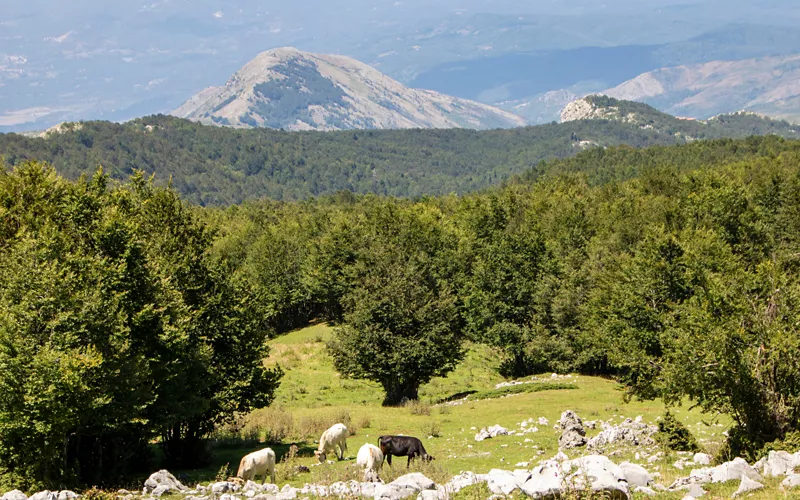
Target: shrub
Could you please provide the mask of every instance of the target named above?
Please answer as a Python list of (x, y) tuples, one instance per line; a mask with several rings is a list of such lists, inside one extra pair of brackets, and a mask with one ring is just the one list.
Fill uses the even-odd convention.
[(405, 406), (409, 408), (411, 415), (420, 415), (429, 416), (431, 412), (430, 404), (423, 403), (418, 400), (412, 400), (407, 402)]
[(371, 418), (368, 416), (364, 416), (359, 419), (358, 423), (358, 427), (361, 428), (370, 428), (371, 426)]
[(663, 446), (672, 450), (679, 451), (686, 451), (688, 452), (699, 451), (699, 447), (695, 438), (685, 426), (670, 412), (666, 411), (662, 417), (658, 422), (658, 431), (655, 436), (656, 440)]
[(439, 424), (433, 420), (429, 420), (422, 424), (420, 428), (421, 431), (424, 436), (440, 437), (441, 431)]
[(265, 443), (270, 444), (280, 444), (289, 436), (294, 432), (294, 420), (292, 414), (282, 408), (273, 408), (269, 407), (253, 411), (253, 412), (247, 416), (243, 429), (243, 437), (256, 436)]

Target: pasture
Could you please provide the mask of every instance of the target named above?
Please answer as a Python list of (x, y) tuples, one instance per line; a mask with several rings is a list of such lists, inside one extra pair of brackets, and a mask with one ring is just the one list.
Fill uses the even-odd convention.
[[(645, 422), (654, 423), (665, 409), (660, 401), (624, 401), (621, 386), (610, 379), (574, 375), (554, 378), (549, 373), (534, 378), (529, 391), (503, 396), (504, 391), (519, 390), (519, 386), (493, 391), (495, 385), (504, 381), (495, 371), (498, 356), (485, 346), (471, 346), (464, 362), (448, 377), (434, 380), (420, 389), (420, 402), (401, 407), (381, 407), (382, 393), (378, 384), (340, 378), (325, 351), (324, 341), (332, 330), (327, 325), (316, 325), (273, 339), (268, 363), (281, 365), (287, 371), (272, 407), (241, 416), (236, 424), (218, 432), (214, 442), (215, 463), (205, 469), (178, 473), (189, 483), (213, 481), (227, 462), (234, 473), (240, 456), (268, 444), (276, 451), (278, 484), (300, 486), (306, 483), (325, 483), (360, 478), (360, 472), (355, 466), (355, 455), (363, 443), (377, 444), (378, 436), (385, 434), (405, 434), (419, 437), (436, 460), (429, 464), (413, 463), (410, 470), (420, 470), (437, 482), (444, 482), (461, 471), (486, 472), (493, 468), (513, 470), (526, 461), (531, 469), (538, 461), (558, 454), (558, 432), (553, 428), (564, 410), (572, 409), (585, 421), (598, 421), (598, 429), (586, 431), (589, 437), (599, 432), (599, 420), (621, 423), (625, 418), (642, 417)], [(707, 452), (714, 454), (730, 421), (704, 414), (685, 406), (672, 411), (695, 435)], [(348, 440), (348, 458), (344, 461), (318, 465), (314, 454), (320, 434), (332, 424), (340, 421), (346, 423), (353, 435)], [(658, 482), (668, 485), (676, 478), (687, 475), (691, 466), (682, 472), (672, 466), (680, 455), (663, 450), (664, 457), (650, 465), (645, 457), (635, 458), (636, 448), (620, 449), (612, 458), (617, 463), (627, 460), (642, 464), (651, 472), (659, 472)], [(518, 432), (522, 420), (547, 418), (549, 425), (535, 425), (539, 431), (520, 435), (502, 436), (478, 442), (473, 437), (482, 428), (497, 424)], [(380, 477), (387, 481), (406, 473), (406, 458), (395, 457), (394, 467), (384, 466)], [(729, 498), (739, 482), (722, 485), (708, 485), (709, 498)], [(767, 480), (768, 490), (749, 498), (800, 498), (779, 492), (777, 480)], [(458, 494), (465, 498), (487, 498), (491, 495), (485, 487), (474, 487)], [(466, 393), (473, 393), (466, 399), (443, 404), (438, 402)], [(590, 453), (583, 448), (566, 452), (571, 458)], [(297, 465), (309, 466), (311, 473), (295, 473)], [(679, 493), (663, 493), (658, 498), (683, 498)], [(483, 395), (489, 399), (474, 399)]]

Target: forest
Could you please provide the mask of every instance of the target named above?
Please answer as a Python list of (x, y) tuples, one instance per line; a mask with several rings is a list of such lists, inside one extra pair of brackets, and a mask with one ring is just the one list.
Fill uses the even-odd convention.
[(629, 398), (660, 398), (673, 405), (686, 398), (707, 412), (727, 414), (736, 424), (721, 455), (755, 457), (777, 440), (797, 439), (800, 422), (800, 339), (796, 318), (800, 289), (800, 142), (770, 136), (695, 142), (667, 147), (590, 149), (574, 157), (541, 163), (500, 185), (475, 193), (410, 198), (340, 192), (299, 201), (260, 199), (226, 207), (203, 207), (180, 199), (176, 176), (171, 187), (160, 187), (136, 171), (125, 183), (115, 183), (101, 170), (73, 181), (60, 176), (60, 168), (29, 160), (4, 167), (0, 181), (0, 485), (87, 483), (103, 468), (104, 477), (130, 472), (148, 440), (157, 439), (175, 463), (203, 460), (203, 437), (239, 412), (268, 405), (282, 372), (263, 368), (264, 340), (312, 321), (328, 321), (337, 326), (326, 347), (342, 377), (372, 380), (383, 388), (386, 406), (416, 398), (419, 386), (458, 367), (467, 341), (495, 347), (502, 357), (501, 373), (509, 378), (548, 371), (606, 375), (621, 381)]
[(157, 186), (171, 185), (185, 201), (206, 206), (226, 205), (264, 198), (291, 201), (346, 190), (350, 192), (414, 198), (431, 195), (463, 194), (483, 189), (531, 171), (543, 173), (539, 162), (571, 157), (587, 148), (626, 145), (636, 148), (687, 143), (697, 139), (737, 138), (771, 134), (800, 139), (800, 131), (788, 123), (745, 114), (726, 115), (704, 122), (677, 119), (646, 105), (597, 97), (597, 106), (613, 108), (622, 116), (636, 115), (634, 122), (617, 119), (590, 120), (505, 130), (476, 131), (455, 129), (437, 130), (379, 130), (336, 132), (287, 132), (269, 129), (247, 130), (207, 126), (168, 116), (152, 116), (121, 124), (106, 122), (87, 122), (63, 125), (60, 132), (40, 138), (0, 133), (0, 155), (10, 167), (30, 159), (49, 162), (62, 175), (73, 180), (100, 167), (114, 180), (126, 180), (136, 169), (155, 176)]

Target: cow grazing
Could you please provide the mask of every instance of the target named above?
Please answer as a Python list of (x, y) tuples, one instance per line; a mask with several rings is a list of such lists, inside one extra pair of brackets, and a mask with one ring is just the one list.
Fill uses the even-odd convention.
[(349, 434), (347, 427), (343, 424), (337, 423), (323, 433), (319, 441), (318, 449), (314, 452), (320, 463), (325, 461), (327, 453), (336, 453), (336, 446), (339, 446), (339, 453), (336, 458), (343, 461), (347, 448), (346, 440)]
[(384, 458), (382, 451), (377, 446), (370, 444), (364, 444), (358, 451), (356, 462), (357, 465), (364, 468), (364, 482), (373, 481), (378, 480), (378, 473), (382, 465)]
[(244, 481), (253, 480), (258, 476), (263, 476), (262, 485), (266, 480), (268, 474), (273, 484), (275, 483), (275, 472), (276, 456), (273, 450), (269, 448), (265, 448), (246, 455), (241, 459), (237, 473), (237, 477)]
[(426, 461), (434, 460), (434, 457), (429, 455), (418, 438), (407, 436), (379, 436), (379, 443), (380, 450), (386, 458), (387, 462), (391, 465), (391, 461), (392, 455), (399, 456), (408, 456), (407, 468), (415, 457), (419, 457)]

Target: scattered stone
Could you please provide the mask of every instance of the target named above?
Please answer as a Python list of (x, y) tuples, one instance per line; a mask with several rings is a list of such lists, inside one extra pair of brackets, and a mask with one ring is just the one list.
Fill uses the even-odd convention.
[(562, 431), (562, 435), (559, 439), (559, 447), (569, 449), (584, 446), (587, 442), (585, 429), (580, 418), (571, 410), (566, 410), (561, 416), (559, 422), (559, 426)]
[(702, 487), (697, 484), (691, 484), (687, 489), (688, 493), (687, 494), (693, 498), (699, 498), (703, 496), (707, 493)]
[(549, 425), (549, 422), (547, 418), (543, 417), (539, 417), (537, 423), (540, 425), (545, 426)]
[(475, 435), (475, 441), (481, 441), (499, 436), (500, 435), (509, 435), (509, 430), (499, 425), (495, 425), (488, 428), (483, 428), (480, 432)]
[(63, 490), (58, 493), (57, 498), (59, 500), (76, 500), (79, 496), (79, 495), (72, 491), (68, 490)]
[(710, 465), (712, 458), (710, 455), (703, 453), (696, 453), (693, 457), (693, 461), (695, 464), (702, 465)]
[(659, 452), (655, 454), (649, 457), (648, 456), (647, 462), (652, 464), (653, 463), (657, 462), (659, 460), (663, 457), (663, 452)]
[(1, 500), (28, 500), (26, 495), (19, 490), (15, 489), (4, 494), (0, 499)]
[(417, 500), (440, 500), (440, 492), (436, 490), (424, 490), (417, 495)]
[(518, 463), (514, 465), (517, 467), (527, 467), (530, 465), (529, 462), (518, 462)]
[(750, 492), (759, 490), (764, 488), (764, 485), (747, 477), (748, 476), (743, 476), (739, 487), (736, 492), (732, 495), (732, 499)]
[(274, 484), (263, 484), (260, 490), (264, 493), (276, 495), (280, 490), (278, 486)]
[(596, 436), (588, 441), (588, 448), (591, 450), (600, 450), (609, 445), (653, 446), (655, 442), (652, 436), (658, 431), (658, 427), (635, 421), (628, 418), (622, 423), (616, 426), (611, 426), (604, 429)]
[(187, 491), (189, 489), (179, 481), (168, 470), (161, 470), (150, 475), (150, 477), (144, 482), (143, 493), (151, 493), (160, 486), (166, 487), (165, 492)]

